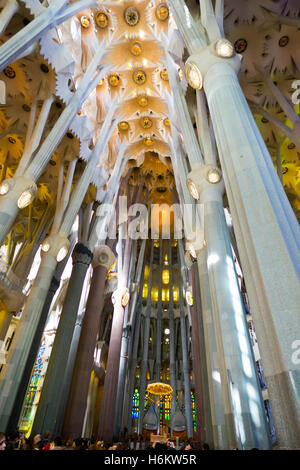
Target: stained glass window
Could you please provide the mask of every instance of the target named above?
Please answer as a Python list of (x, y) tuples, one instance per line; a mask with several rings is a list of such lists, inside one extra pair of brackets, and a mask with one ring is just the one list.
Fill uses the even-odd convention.
[(193, 422), (194, 430), (196, 430), (196, 424), (195, 407), (195, 399), (194, 394), (191, 390), (191, 398), (192, 410)]
[(165, 420), (168, 421), (170, 420), (170, 415), (171, 403), (170, 396), (166, 396), (164, 402), (164, 410)]
[(132, 406), (132, 419), (137, 419), (139, 415), (139, 390), (136, 388), (134, 392)]

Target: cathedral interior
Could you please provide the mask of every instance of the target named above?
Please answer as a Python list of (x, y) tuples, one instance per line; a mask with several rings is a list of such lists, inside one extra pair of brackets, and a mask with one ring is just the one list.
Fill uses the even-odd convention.
[(191, 439), (207, 443), (211, 449), (300, 449), (300, 0), (0, 0), (0, 419), (0, 432), (10, 433), (16, 428), (28, 437), (46, 432), (71, 440), (81, 436), (115, 442), (123, 435)]

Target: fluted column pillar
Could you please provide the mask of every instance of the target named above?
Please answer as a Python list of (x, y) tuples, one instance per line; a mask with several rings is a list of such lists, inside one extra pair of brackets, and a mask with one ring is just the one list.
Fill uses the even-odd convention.
[(265, 413), (256, 372), (255, 364), (249, 335), (245, 313), (233, 260), (228, 230), (225, 217), (222, 200), (224, 185), (222, 179), (217, 183), (209, 183), (206, 177), (210, 168), (209, 165), (201, 167), (188, 175), (193, 179), (200, 196), (200, 201), (204, 206), (204, 229), (208, 256), (207, 260), (209, 281), (214, 319), (216, 325), (220, 322), (231, 399), (237, 439), (241, 448), (245, 449), (255, 447), (266, 449), (270, 448), (270, 438), (266, 424)]
[(185, 414), (187, 429), (188, 438), (192, 438), (193, 434), (193, 421), (191, 400), (190, 377), (190, 373), (188, 353), (187, 346), (187, 338), (186, 321), (184, 309), (183, 294), (183, 282), (179, 288), (180, 317), (181, 342), (182, 348), (182, 365), (183, 369), (184, 389)]
[(219, 323), (214, 324), (212, 309), (212, 302), (210, 292), (207, 265), (207, 257), (206, 248), (203, 248), (198, 254), (197, 259), (199, 275), (201, 299), (201, 305), (203, 316), (203, 332), (205, 344), (206, 360), (206, 365), (208, 373), (209, 403), (211, 413), (213, 432), (214, 448), (222, 450), (230, 449), (237, 447), (234, 429), (234, 423), (232, 415), (226, 366), (224, 359), (224, 352)]
[(196, 277), (199, 273), (195, 272), (196, 267), (194, 263), (191, 267), (192, 286), (193, 296), (193, 304), (190, 309), (191, 310), (192, 324), (192, 357), (195, 386), (195, 397), (196, 419), (196, 429), (198, 437), (201, 442), (206, 442), (211, 446), (210, 438), (211, 420), (211, 416), (209, 402), (209, 397), (206, 388), (207, 388), (208, 376), (206, 365), (206, 355), (205, 346), (201, 340), (203, 339), (203, 316), (199, 293), (197, 292), (199, 288)]
[(280, 447), (300, 448), (300, 373), (297, 361), (293, 361), (293, 354), (300, 335), (300, 322), (298, 318), (300, 299), (300, 229), (276, 173), (266, 147), (238, 83), (234, 70), (227, 64), (216, 64), (210, 69), (205, 78), (205, 89), (214, 127), (240, 256), (259, 346)]
[(28, 359), (31, 354), (32, 343), (35, 337), (36, 332), (39, 327), (40, 315), (42, 311), (46, 296), (49, 289), (53, 274), (57, 263), (56, 258), (57, 253), (53, 252), (43, 254), (39, 271), (29, 295), (16, 331), (15, 345), (8, 357), (8, 361), (1, 373), (0, 396), (0, 425), (1, 429), (6, 430), (14, 407), (15, 402), (22, 380)]
[(159, 243), (159, 255), (158, 278), (158, 301), (156, 313), (156, 346), (155, 369), (155, 380), (160, 381), (161, 367), (161, 354), (162, 332), (162, 275), (163, 253), (163, 240), (160, 236)]
[(143, 349), (141, 365), (140, 370), (141, 370), (140, 379), (140, 386), (139, 393), (140, 391), (139, 402), (139, 408), (138, 429), (138, 433), (141, 434), (142, 430), (145, 403), (146, 385), (147, 380), (148, 358), (148, 350), (150, 331), (151, 303), (152, 304), (151, 298), (152, 282), (153, 259), (154, 247), (153, 241), (151, 239), (151, 246), (149, 271), (148, 287), (147, 300), (145, 321), (144, 326), (144, 334)]
[(170, 290), (169, 299), (169, 318), (170, 340), (170, 384), (172, 388), (171, 404), (170, 417), (170, 422), (171, 436), (173, 433), (173, 424), (174, 416), (176, 408), (176, 396), (177, 392), (176, 381), (176, 369), (175, 346), (175, 327), (174, 312), (173, 289), (173, 270), (172, 247), (172, 242), (173, 241), (169, 240), (168, 245), (168, 251), (169, 273), (169, 292)]
[(101, 316), (104, 300), (104, 289), (107, 273), (116, 258), (108, 246), (103, 245), (95, 248), (93, 256), (93, 273), (84, 317), (81, 329), (81, 333), (79, 342), (74, 371), (72, 379), (68, 402), (64, 419), (62, 434), (66, 438), (73, 439), (81, 435), (82, 431), (85, 413), (90, 377), (93, 368), (94, 358), (94, 351), (101, 320)]
[(50, 431), (52, 437), (60, 434), (63, 416), (67, 399), (70, 383), (66, 383), (68, 378), (67, 369), (71, 344), (84, 282), (87, 270), (92, 259), (92, 254), (85, 244), (79, 242), (75, 247), (72, 255), (73, 261), (73, 267), (58, 327), (55, 338), (39, 403), (32, 430), (33, 435), (39, 432)]

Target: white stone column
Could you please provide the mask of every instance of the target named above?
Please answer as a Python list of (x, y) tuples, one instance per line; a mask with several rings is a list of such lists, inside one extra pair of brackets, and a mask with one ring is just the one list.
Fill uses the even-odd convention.
[(240, 87), (234, 69), (226, 63), (216, 63), (205, 73), (204, 86), (213, 123), (240, 256), (260, 350), (280, 447), (300, 448), (300, 371), (295, 352), (300, 336), (299, 308), (300, 304), (300, 231), (298, 223), (274, 169), (270, 156)]
[[(264, 407), (256, 372), (255, 364), (248, 331), (246, 318), (234, 264), (228, 230), (225, 217), (222, 198), (224, 187), (223, 181), (213, 184), (206, 179), (210, 166), (203, 166), (191, 173), (200, 195), (200, 201), (204, 206), (204, 225), (207, 254), (207, 264), (213, 316), (216, 338), (223, 346), (225, 363), (220, 365), (221, 380), (225, 386), (225, 394), (223, 390), (225, 419), (235, 421), (235, 435), (241, 449), (250, 449), (254, 447), (265, 449), (270, 449), (270, 439), (266, 423)], [(228, 403), (228, 387), (231, 404), (230, 410), (225, 408)], [(219, 344), (219, 361), (223, 360), (222, 351)], [(230, 430), (228, 423), (226, 428)]]
[(5, 431), (12, 412), (19, 384), (22, 378), (27, 359), (30, 353), (32, 343), (39, 321), (40, 316), (57, 262), (54, 250), (43, 255), (38, 274), (28, 298), (15, 334), (14, 346), (8, 357), (7, 365), (3, 369), (1, 373), (0, 392), (0, 426)]
[(203, 329), (205, 341), (206, 357), (206, 362), (208, 373), (208, 384), (210, 400), (209, 404), (211, 411), (212, 420), (214, 445), (215, 449), (225, 450), (235, 448), (237, 443), (234, 431), (234, 423), (232, 413), (232, 408), (230, 400), (228, 379), (222, 338), (219, 317), (216, 325), (214, 321), (207, 266), (207, 256), (206, 247), (198, 252), (197, 260), (199, 275), (201, 297), (201, 301), (203, 316)]

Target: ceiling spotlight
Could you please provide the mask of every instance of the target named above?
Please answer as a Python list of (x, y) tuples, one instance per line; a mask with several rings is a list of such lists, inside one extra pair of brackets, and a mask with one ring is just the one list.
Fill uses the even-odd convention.
[(186, 299), (187, 303), (189, 306), (193, 306), (193, 297), (191, 288), (189, 287), (186, 291)]
[(130, 298), (130, 294), (128, 289), (126, 289), (122, 296), (121, 301), (121, 306), (125, 308), (128, 304)]
[(225, 39), (220, 39), (216, 42), (215, 46), (216, 52), (218, 56), (225, 58), (229, 58), (233, 56), (234, 52), (234, 47), (232, 43), (229, 40)]
[(23, 191), (19, 198), (17, 202), (18, 207), (21, 209), (22, 209), (28, 206), (33, 200), (35, 196), (36, 192), (36, 188), (32, 187)]
[(206, 177), (208, 182), (212, 184), (216, 184), (220, 182), (222, 176), (220, 170), (217, 168), (211, 168), (207, 173)]
[(44, 241), (41, 246), (42, 251), (46, 253), (49, 251), (51, 246), (49, 240), (44, 240)]
[(88, 17), (86, 16), (82, 16), (80, 19), (81, 24), (84, 29), (85, 29), (89, 28), (90, 24), (90, 21)]
[(197, 66), (194, 62), (187, 62), (184, 69), (187, 80), (190, 86), (195, 89), (201, 89), (203, 85), (203, 81), (201, 73), (198, 67)]
[(0, 195), (5, 195), (9, 192), (10, 188), (10, 186), (8, 182), (7, 181), (3, 182), (0, 186)]
[(198, 200), (200, 199), (200, 195), (195, 183), (191, 180), (193, 179), (188, 178), (187, 181), (187, 186), (190, 193), (194, 199)]
[(68, 248), (65, 244), (64, 246), (62, 246), (58, 252), (57, 256), (56, 257), (57, 262), (60, 262), (61, 261), (67, 256), (68, 252)]

